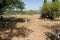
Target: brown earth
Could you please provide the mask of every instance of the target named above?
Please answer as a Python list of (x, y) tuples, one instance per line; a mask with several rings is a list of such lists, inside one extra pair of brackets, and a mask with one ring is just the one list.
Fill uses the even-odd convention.
[(16, 24), (16, 27), (26, 26), (25, 27), (32, 30), (33, 32), (30, 33), (30, 35), (24, 38), (22, 37), (13, 37), (12, 40), (46, 40), (46, 37), (45, 32), (51, 32), (51, 30), (46, 28), (46, 27), (44, 26), (49, 25), (47, 26), (52, 25), (56, 23), (60, 24), (60, 22), (59, 21), (55, 21), (47, 20), (39, 19), (40, 15), (38, 14), (36, 14), (32, 15), (18, 15), (14, 17), (21, 18), (25, 18), (30, 20), (31, 21), (27, 21), (23, 23), (19, 22)]

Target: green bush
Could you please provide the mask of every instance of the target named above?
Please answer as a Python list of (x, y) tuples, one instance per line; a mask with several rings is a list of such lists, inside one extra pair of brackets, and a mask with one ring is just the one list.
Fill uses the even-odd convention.
[(4, 15), (17, 15), (22, 14), (33, 15), (35, 12), (32, 10), (28, 10), (30, 11), (22, 11), (24, 12), (18, 11), (6, 11), (5, 10)]
[(24, 10), (23, 12), (19, 11), (6, 11), (5, 10), (4, 15), (14, 15), (25, 14)]
[(25, 14), (33, 15), (34, 13), (34, 11), (33, 10), (29, 10), (28, 12), (27, 10)]
[(58, 2), (52, 2), (50, 3), (46, 3), (42, 6), (41, 17), (43, 18), (47, 18), (54, 19), (56, 16), (57, 18), (59, 13), (60, 15), (59, 10), (60, 12), (60, 3)]

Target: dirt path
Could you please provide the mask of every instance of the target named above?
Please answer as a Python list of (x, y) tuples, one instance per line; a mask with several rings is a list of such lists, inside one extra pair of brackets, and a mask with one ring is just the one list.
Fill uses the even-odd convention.
[[(37, 18), (40, 16), (33, 16), (35, 15), (31, 16), (30, 19), (29, 17), (30, 21), (31, 22), (23, 23), (23, 25), (32, 30), (34, 31), (27, 37), (25, 38), (15, 38), (15, 37), (11, 40), (45, 40), (46, 39), (45, 32), (48, 31), (46, 28), (42, 27), (41, 23), (42, 25), (43, 23), (44, 22)], [(34, 18), (33, 19), (33, 17), (34, 17)], [(18, 23), (18, 25), (19, 25), (19, 24)]]
[[(37, 18), (39, 18), (39, 15), (34, 15), (32, 16), (27, 16), (29, 17), (25, 16), (25, 17), (31, 20), (29, 21), (31, 22), (27, 22), (23, 23), (20, 25), (20, 23), (17, 24), (17, 26), (25, 26), (30, 29), (34, 31), (27, 37), (25, 38), (19, 38), (21, 37), (17, 38), (15, 37), (11, 40), (46, 40), (45, 32), (51, 31), (50, 30), (45, 28), (44, 25), (46, 25), (55, 23), (57, 22), (45, 21)], [(60, 22), (58, 22), (56, 23), (60, 23)]]

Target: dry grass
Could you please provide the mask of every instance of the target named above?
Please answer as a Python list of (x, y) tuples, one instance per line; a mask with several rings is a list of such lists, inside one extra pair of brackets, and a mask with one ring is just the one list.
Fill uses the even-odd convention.
[[(50, 26), (56, 23), (56, 24), (60, 24), (60, 22), (58, 21), (47, 20), (45, 19), (44, 21), (43, 19), (38, 19), (40, 16), (39, 14), (34, 14), (34, 15), (16, 15), (14, 17), (17, 18), (18, 20), (17, 20), (18, 22), (9, 23), (11, 24), (10, 27), (11, 27), (11, 25), (12, 25), (13, 28), (12, 29), (13, 30), (12, 33), (10, 33), (10, 35), (8, 34), (10, 37), (12, 35), (18, 34), (17, 36), (19, 36), (19, 38), (16, 37), (16, 36), (12, 37), (11, 38), (9, 37), (10, 40), (46, 40), (46, 35), (45, 34), (47, 32), (51, 33), (51, 29), (49, 28)], [(27, 18), (29, 21), (26, 21), (22, 23), (22, 22), (19, 22), (20, 19), (18, 19), (18, 18), (24, 18), (26, 20)], [(27, 36), (25, 37), (25, 35), (29, 35), (29, 36)], [(31, 29), (33, 32), (30, 32)], [(20, 30), (20, 31), (17, 31), (17, 30)], [(47, 27), (46, 25), (48, 25)], [(2, 34), (3, 36), (5, 36)], [(19, 34), (21, 35), (19, 36)], [(25, 26), (23, 27), (23, 26)], [(9, 30), (11, 29), (11, 28)], [(16, 28), (18, 28), (16, 29)], [(26, 28), (28, 28), (26, 29)], [(15, 20), (16, 21), (16, 20)], [(15, 26), (15, 27), (14, 27)], [(47, 28), (48, 27), (48, 28)], [(9, 32), (9, 31), (8, 31)], [(30, 35), (29, 34), (30, 34)], [(24, 38), (23, 38), (24, 37)]]

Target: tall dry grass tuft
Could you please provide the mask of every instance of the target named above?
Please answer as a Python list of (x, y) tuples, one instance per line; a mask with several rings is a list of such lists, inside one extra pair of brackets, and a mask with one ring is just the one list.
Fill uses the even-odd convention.
[(17, 18), (12, 18), (8, 19), (10, 18), (5, 18), (5, 20), (1, 21), (0, 22), (0, 40), (10, 40), (14, 37), (23, 37), (24, 38), (28, 36), (32, 31), (32, 30), (25, 27), (24, 26), (22, 27), (17, 28), (16, 25), (16, 23), (20, 22), (23, 23), (26, 21), (22, 18), (16, 19)]
[[(58, 23), (52, 25), (48, 26), (45, 27), (51, 30), (51, 32), (46, 32), (45, 36), (46, 34), (48, 40), (48, 38), (51, 40), (60, 40), (60, 24), (56, 24)], [(59, 37), (59, 38), (58, 39), (58, 37)]]

